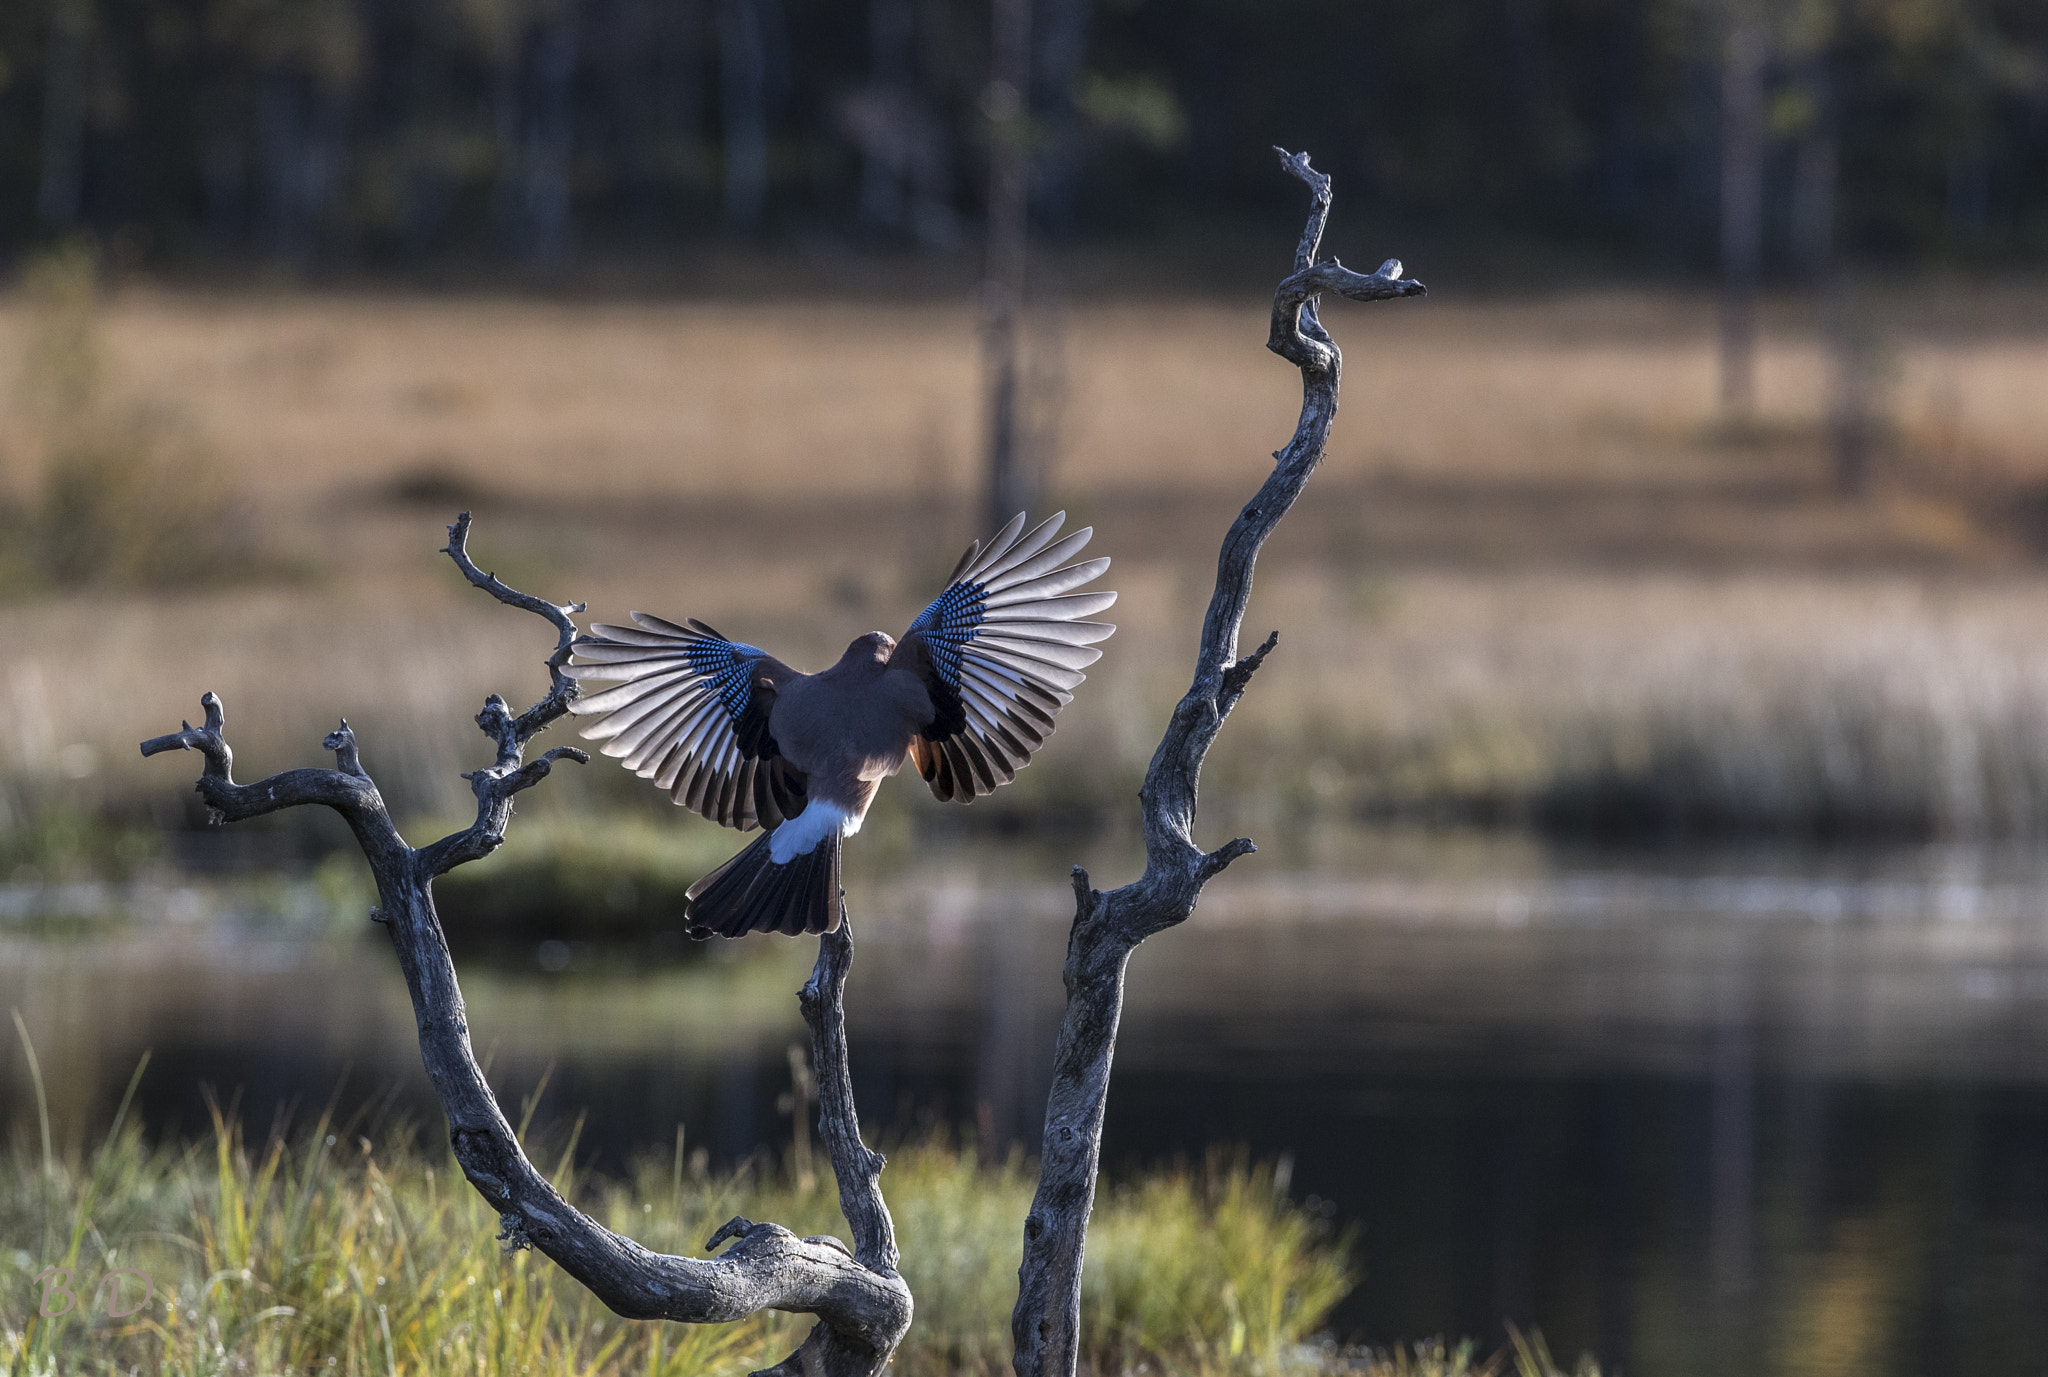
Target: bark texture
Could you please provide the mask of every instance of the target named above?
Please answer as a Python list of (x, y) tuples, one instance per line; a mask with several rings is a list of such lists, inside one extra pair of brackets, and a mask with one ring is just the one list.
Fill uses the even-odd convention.
[(408, 984), (425, 1065), (448, 1118), (451, 1147), (470, 1183), (499, 1211), (503, 1241), (544, 1253), (622, 1317), (695, 1323), (729, 1322), (765, 1309), (816, 1314), (820, 1322), (797, 1352), (769, 1372), (790, 1377), (871, 1377), (882, 1370), (910, 1324), (912, 1305), (878, 1178), (884, 1161), (860, 1141), (846, 1060), (842, 994), (854, 947), (847, 925), (822, 939), (816, 969), (799, 996), (821, 1082), (821, 1132), (831, 1154), (855, 1249), (827, 1236), (800, 1238), (779, 1225), (736, 1218), (716, 1231), (704, 1250), (735, 1240), (721, 1256), (702, 1259), (657, 1254), (597, 1224), (562, 1197), (527, 1158), (474, 1057), (461, 992), (430, 893), (433, 879), (502, 845), (515, 794), (542, 781), (558, 760), (588, 761), (584, 751), (562, 746), (525, 761), (529, 741), (565, 713), (576, 689), (563, 671), (581, 604), (557, 605), (514, 590), (473, 564), (466, 550), (467, 512), (451, 528), (447, 552), (471, 583), (499, 600), (547, 619), (558, 631), (548, 694), (518, 715), (493, 694), (475, 720), (496, 747), (492, 764), (468, 776), (478, 804), (473, 824), (421, 848), (411, 847), (396, 829), (346, 722), (324, 740), (335, 767), (291, 770), (251, 784), (235, 783), (220, 698), (204, 694), (205, 722), (141, 743), (144, 756), (174, 749), (199, 750), (207, 762), (197, 786), (215, 823), (234, 822), (302, 804), (331, 807), (347, 822), (370, 864), (380, 896), (375, 918), (386, 925)]
[(1025, 1225), (1019, 1296), (1013, 1315), (1014, 1367), (1018, 1377), (1072, 1377), (1078, 1365), (1080, 1289), (1084, 1242), (1098, 1174), (1102, 1123), (1128, 958), (1140, 941), (1191, 916), (1204, 883), (1255, 846), (1243, 837), (1206, 852), (1193, 841), (1199, 773), (1208, 748), (1263, 660), (1277, 644), (1277, 631), (1248, 656), (1238, 656), (1239, 634), (1259, 550), (1320, 464), (1337, 406), (1342, 355), (1318, 319), (1318, 298), (1329, 291), (1361, 302), (1426, 294), (1422, 283), (1404, 279), (1395, 259), (1366, 275), (1316, 257), (1330, 207), (1330, 178), (1311, 169), (1306, 155), (1278, 151), (1284, 168), (1309, 186), (1313, 202), (1291, 274), (1276, 289), (1268, 348), (1301, 369), (1304, 393), (1298, 425), (1273, 470), (1225, 534), (1190, 689), (1178, 704), (1151, 762), (1140, 794), (1148, 866), (1140, 879), (1110, 892), (1095, 891), (1080, 866), (1071, 874), (1077, 904), (1064, 971), (1068, 1002), (1058, 1035), (1037, 1192)]

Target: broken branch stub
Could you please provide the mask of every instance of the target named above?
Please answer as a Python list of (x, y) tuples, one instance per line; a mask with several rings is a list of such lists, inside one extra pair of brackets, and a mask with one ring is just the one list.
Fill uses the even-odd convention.
[(565, 1200), (527, 1158), (475, 1060), (457, 976), (432, 902), (433, 879), (502, 845), (516, 794), (539, 783), (559, 760), (588, 761), (581, 749), (560, 746), (526, 761), (529, 741), (566, 713), (577, 688), (563, 670), (577, 632), (573, 619), (582, 604), (553, 604), (511, 588), (473, 564), (466, 549), (471, 516), (464, 512), (450, 529), (446, 552), (471, 583), (504, 603), (544, 617), (558, 632), (547, 695), (518, 715), (494, 694), (475, 720), (496, 748), (493, 763), (468, 775), (478, 810), (470, 826), (415, 849), (398, 833), (345, 720), (322, 744), (335, 754), (335, 768), (290, 770), (247, 785), (234, 782), (223, 705), (210, 691), (203, 697), (204, 721), (142, 743), (145, 757), (174, 749), (198, 750), (207, 761), (197, 787), (214, 822), (233, 822), (300, 805), (329, 806), (346, 821), (369, 863), (379, 894), (379, 911), (405, 976), (417, 1021), (423, 1062), (448, 1119), (451, 1147), (468, 1180), (500, 1215), (502, 1240), (543, 1252), (618, 1314), (633, 1319), (722, 1324), (770, 1309), (815, 1314), (820, 1321), (798, 1350), (769, 1372), (810, 1377), (877, 1377), (909, 1327), (912, 1305), (878, 1178), (884, 1161), (860, 1141), (846, 1060), (842, 993), (854, 948), (849, 924), (822, 938), (816, 969), (800, 998), (821, 1083), (821, 1134), (830, 1152), (856, 1248), (824, 1236), (800, 1238), (778, 1224), (733, 1220), (706, 1247), (735, 1240), (719, 1257), (695, 1258), (658, 1254), (603, 1227)]
[(1342, 355), (1318, 319), (1317, 300), (1326, 291), (1363, 301), (1425, 295), (1424, 285), (1404, 278), (1401, 263), (1390, 259), (1374, 274), (1360, 274), (1316, 256), (1330, 207), (1330, 179), (1310, 167), (1307, 156), (1276, 149), (1284, 168), (1311, 188), (1311, 211), (1296, 251), (1294, 270), (1276, 289), (1268, 347), (1301, 369), (1304, 396), (1296, 431), (1263, 484), (1225, 533), (1191, 687), (1175, 709), (1150, 765), (1140, 794), (1147, 863), (1141, 878), (1109, 893), (1091, 889), (1085, 869), (1072, 871), (1076, 906), (1064, 971), (1068, 1001), (1058, 1033), (1037, 1192), (1025, 1225), (1019, 1294), (1012, 1321), (1016, 1377), (1073, 1377), (1079, 1360), (1079, 1307), (1083, 1249), (1099, 1166), (1102, 1124), (1128, 958), (1140, 941), (1191, 916), (1204, 882), (1256, 847), (1244, 837), (1205, 852), (1192, 839), (1200, 767), (1219, 729), (1278, 640), (1276, 632), (1248, 656), (1238, 657), (1238, 640), (1258, 552), (1321, 462), (1337, 405)]

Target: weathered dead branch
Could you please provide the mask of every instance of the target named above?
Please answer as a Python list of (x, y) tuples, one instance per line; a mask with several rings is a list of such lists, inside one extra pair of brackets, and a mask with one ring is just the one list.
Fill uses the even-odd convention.
[(1426, 294), (1423, 284), (1404, 279), (1398, 260), (1367, 276), (1316, 256), (1330, 207), (1330, 178), (1311, 169), (1306, 155), (1277, 151), (1286, 170), (1310, 186), (1313, 205), (1295, 257), (1295, 271), (1276, 289), (1269, 348), (1300, 368), (1305, 394), (1292, 441), (1274, 455), (1277, 465), (1225, 534), (1191, 687), (1177, 706), (1151, 762), (1140, 794), (1148, 866), (1140, 879), (1110, 892), (1095, 891), (1080, 866), (1071, 874), (1077, 903), (1064, 972), (1068, 1002), (1058, 1035), (1037, 1193), (1025, 1224), (1019, 1295), (1012, 1322), (1017, 1377), (1073, 1377), (1078, 1363), (1082, 1250), (1099, 1168), (1101, 1130), (1129, 955), (1144, 938), (1188, 919), (1207, 880), (1256, 847), (1244, 837), (1205, 852), (1192, 840), (1200, 767), (1220, 727), (1277, 641), (1276, 632), (1248, 656), (1238, 658), (1238, 638), (1260, 548), (1319, 467), (1337, 406), (1342, 355), (1317, 317), (1317, 298), (1326, 291), (1365, 301)]
[(717, 1230), (705, 1249), (736, 1239), (724, 1254), (707, 1260), (657, 1254), (597, 1224), (562, 1197), (527, 1158), (475, 1060), (457, 977), (432, 900), (432, 879), (501, 846), (516, 794), (542, 781), (558, 760), (588, 761), (584, 751), (562, 746), (525, 761), (529, 741), (566, 712), (576, 686), (563, 672), (581, 604), (558, 605), (515, 591), (474, 565), (465, 549), (471, 518), (465, 512), (451, 528), (447, 552), (470, 581), (502, 602), (541, 615), (558, 630), (548, 695), (519, 715), (493, 694), (475, 720), (496, 747), (494, 763), (468, 776), (478, 804), (472, 825), (418, 849), (403, 840), (359, 755), (354, 734), (345, 721), (323, 743), (335, 756), (335, 768), (291, 770), (251, 784), (235, 783), (220, 698), (204, 694), (204, 722), (142, 743), (145, 757), (175, 748), (199, 750), (207, 759), (197, 788), (215, 822), (234, 822), (302, 804), (329, 806), (346, 820), (371, 867), (379, 892), (379, 917), (392, 939), (411, 995), (424, 1063), (448, 1118), (452, 1150), (470, 1182), (500, 1214), (502, 1240), (543, 1252), (622, 1317), (697, 1323), (729, 1322), (769, 1309), (816, 1314), (821, 1320), (797, 1352), (769, 1371), (789, 1377), (871, 1377), (881, 1371), (909, 1326), (912, 1307), (879, 1177), (884, 1160), (860, 1142), (847, 1065), (842, 995), (854, 948), (848, 925), (822, 938), (816, 969), (799, 996), (821, 1082), (821, 1132), (831, 1155), (855, 1249), (826, 1236), (799, 1238), (779, 1225), (736, 1219)]

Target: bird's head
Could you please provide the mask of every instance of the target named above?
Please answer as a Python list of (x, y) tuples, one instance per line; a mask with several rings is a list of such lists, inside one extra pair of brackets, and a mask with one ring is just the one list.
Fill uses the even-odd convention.
[(886, 662), (896, 646), (896, 639), (881, 631), (872, 631), (852, 641), (842, 656), (842, 662), (872, 661), (878, 663)]

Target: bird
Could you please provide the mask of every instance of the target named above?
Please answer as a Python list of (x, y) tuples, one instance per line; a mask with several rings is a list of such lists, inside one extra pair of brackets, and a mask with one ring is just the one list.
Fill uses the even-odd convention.
[(881, 783), (909, 759), (937, 799), (966, 804), (1008, 782), (1037, 754), (1115, 626), (1090, 619), (1115, 604), (1114, 591), (1078, 591), (1108, 570), (1107, 557), (1072, 562), (1094, 534), (1090, 526), (1062, 536), (1063, 511), (1028, 530), (1021, 512), (989, 540), (970, 543), (941, 591), (898, 639), (876, 630), (853, 639), (836, 664), (817, 673), (802, 673), (751, 644), (732, 640), (694, 617), (679, 623), (635, 610), (628, 626), (599, 623), (575, 640), (566, 672), (579, 682), (571, 713), (596, 719), (580, 733), (682, 806), (722, 826), (765, 834), (688, 889), (683, 924), (692, 938), (737, 937), (755, 931), (799, 935), (833, 931), (840, 924), (840, 856), (843, 839), (857, 833)]

